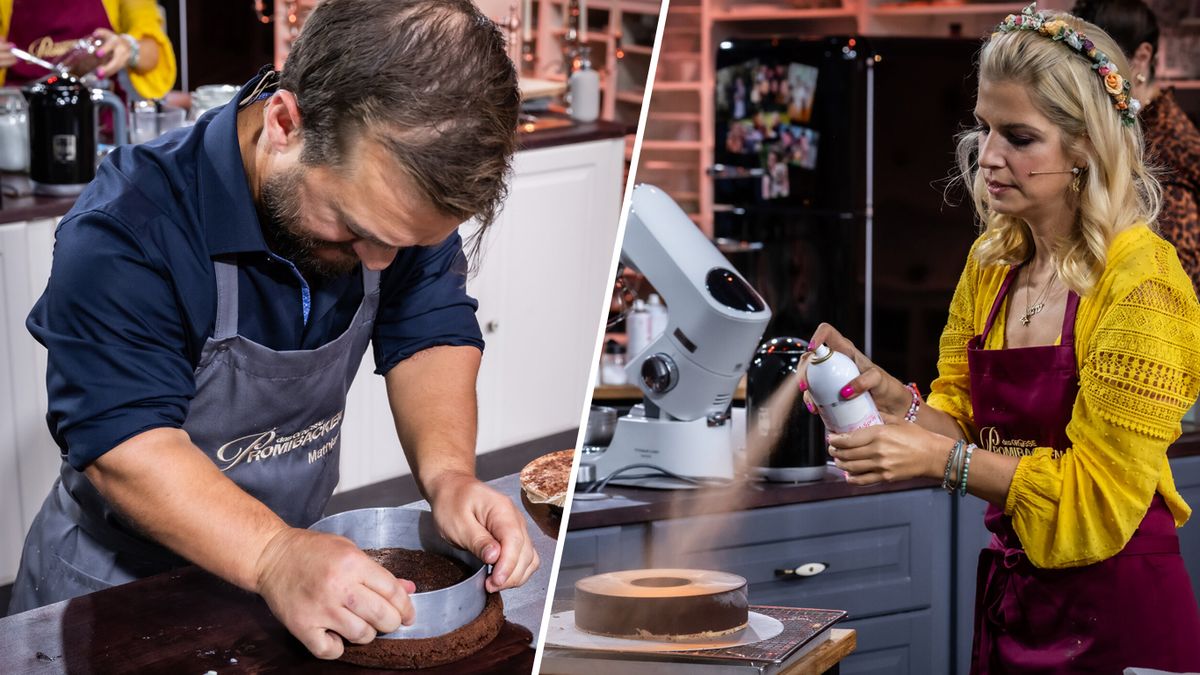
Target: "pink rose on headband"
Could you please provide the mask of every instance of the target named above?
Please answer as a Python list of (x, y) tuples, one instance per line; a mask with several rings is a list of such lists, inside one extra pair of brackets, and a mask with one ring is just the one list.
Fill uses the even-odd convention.
[(1105, 64), (1098, 67), (1098, 73), (1102, 76), (1106, 76), (1110, 73), (1112, 69), (1108, 64)]

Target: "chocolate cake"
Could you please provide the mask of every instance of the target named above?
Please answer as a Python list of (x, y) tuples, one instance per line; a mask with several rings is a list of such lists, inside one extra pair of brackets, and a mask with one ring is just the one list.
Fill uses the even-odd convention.
[[(436, 666), (460, 660), (480, 650), (498, 635), (504, 623), (503, 603), (498, 592), (488, 595), (484, 610), (471, 622), (449, 633), (430, 638), (392, 639), (377, 639), (365, 645), (346, 643), (344, 652), (340, 660), (362, 666), (377, 668), (412, 669)], [(418, 593), (445, 588), (462, 581), (473, 573), (467, 565), (455, 559), (424, 551), (396, 548), (365, 550), (367, 554), (395, 576), (412, 581)]]
[(745, 628), (748, 623), (748, 600), (746, 579), (723, 572), (680, 569), (648, 569), (608, 573), (585, 578), (575, 583), (575, 624), (581, 631), (615, 637), (672, 641), (702, 639), (727, 635)]

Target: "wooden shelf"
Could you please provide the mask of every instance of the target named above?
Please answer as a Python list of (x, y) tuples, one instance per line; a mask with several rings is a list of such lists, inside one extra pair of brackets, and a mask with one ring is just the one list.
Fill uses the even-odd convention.
[(790, 20), (835, 19), (854, 19), (858, 16), (856, 10), (844, 8), (802, 9), (775, 9), (767, 7), (752, 7), (754, 8), (717, 10), (710, 13), (711, 21), (767, 21)]
[(665, 121), (686, 122), (699, 123), (701, 120), (701, 115), (698, 113), (676, 112), (654, 112), (651, 121)]
[(967, 4), (933, 3), (927, 4), (906, 3), (882, 5), (875, 7), (870, 11), (873, 16), (918, 16), (995, 14), (1000, 18), (1011, 13), (1019, 13), (1027, 3), (979, 3)]
[(1175, 80), (1164, 79), (1159, 80), (1159, 84), (1164, 87), (1168, 86), (1183, 90), (1187, 90), (1200, 89), (1200, 79), (1186, 79)]
[(702, 86), (702, 82), (684, 82), (656, 81), (654, 87), (654, 92), (693, 91), (699, 92)]
[(617, 101), (630, 104), (641, 105), (644, 100), (644, 91), (621, 91), (616, 94)]
[(633, 44), (622, 44), (620, 48), (622, 50), (629, 54), (635, 54), (647, 56), (651, 56), (653, 53), (653, 46), (645, 46)]
[(704, 144), (700, 141), (656, 140), (643, 138), (642, 149), (665, 150), (700, 150), (704, 149)]

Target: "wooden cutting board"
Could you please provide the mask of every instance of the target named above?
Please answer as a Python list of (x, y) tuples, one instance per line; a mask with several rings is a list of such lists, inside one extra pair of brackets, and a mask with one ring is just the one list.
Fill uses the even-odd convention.
[[(273, 617), (262, 599), (228, 584), (193, 566), (0, 620), (0, 673), (183, 673), (189, 675), (247, 673), (342, 673), (363, 675), (382, 671), (316, 659)], [(534, 654), (532, 633), (524, 627), (507, 622), (497, 638), (474, 655), (456, 663), (416, 672), (442, 674), (463, 674), (531, 671)]]

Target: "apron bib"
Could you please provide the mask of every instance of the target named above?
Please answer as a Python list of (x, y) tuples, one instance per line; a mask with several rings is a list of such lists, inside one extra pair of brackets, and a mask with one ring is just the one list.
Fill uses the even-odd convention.
[[(370, 341), (379, 298), (379, 273), (362, 268), (364, 297), (348, 329), (336, 339), (314, 350), (275, 351), (238, 335), (238, 269), (234, 261), (214, 262), (218, 302), (214, 334), (206, 342), (195, 370), (196, 390), (184, 427), (193, 442), (237, 485), (265, 504), (291, 526), (305, 528), (320, 518), (338, 481), (341, 425), (348, 391)], [(165, 548), (136, 534), (113, 510), (84, 475), (63, 462), (59, 477), (27, 535), (9, 613), (31, 609), (188, 564)]]
[[(1126, 547), (1114, 557), (1092, 565), (1063, 569), (1038, 569), (1030, 563), (1009, 518), (1000, 507), (988, 504), (984, 525), (994, 534), (989, 547), (981, 552), (977, 574), (971, 673), (981, 675), (999, 673), (1120, 673), (1127, 665), (1179, 671), (1200, 671), (1200, 618), (1180, 551), (1172, 515), (1160, 495), (1155, 495), (1146, 515)], [(1058, 452), (1069, 452), (1070, 441), (1065, 433), (1078, 390), (1074, 344), (1074, 325), (1079, 296), (1069, 291), (1060, 344), (1011, 349), (985, 350), (984, 345), (1018, 270), (1015, 266), (1008, 274), (992, 306), (983, 333), (972, 338), (967, 349), (973, 411), (982, 449), (1015, 456), (1031, 454), (1034, 447), (1052, 447)]]
[[(89, 36), (97, 28), (113, 29), (101, 0), (90, 0), (82, 3), (77, 0), (14, 0), (9, 25), (7, 41), (47, 61), (56, 62), (78, 39)], [(5, 80), (7, 86), (20, 86), (40, 79), (51, 74), (41, 67), (19, 61), (7, 69)]]

